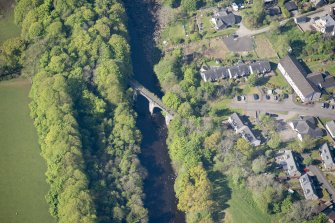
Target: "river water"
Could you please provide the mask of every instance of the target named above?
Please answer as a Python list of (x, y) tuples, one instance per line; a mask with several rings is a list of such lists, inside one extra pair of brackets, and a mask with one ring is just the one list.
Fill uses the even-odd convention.
[[(177, 210), (177, 200), (175, 196), (174, 189), (175, 174), (172, 168), (170, 159), (166, 143), (167, 134), (167, 130), (164, 117), (157, 110), (152, 116), (149, 112), (149, 105), (147, 100), (143, 96), (138, 96), (135, 105), (135, 109), (138, 114), (137, 127), (142, 131), (142, 140), (140, 160), (142, 164), (148, 171), (148, 175), (144, 182), (144, 191), (146, 195), (144, 203), (149, 212), (149, 223), (185, 223), (185, 214)], [(155, 27), (155, 23), (154, 18), (151, 12), (154, 6), (154, 1), (146, 0), (124, 0), (128, 17), (128, 26), (130, 38), (130, 43), (132, 51), (132, 59), (135, 79), (137, 80), (147, 88), (158, 96), (162, 96), (153, 68), (154, 55), (157, 55), (157, 51), (154, 46), (153, 35)]]

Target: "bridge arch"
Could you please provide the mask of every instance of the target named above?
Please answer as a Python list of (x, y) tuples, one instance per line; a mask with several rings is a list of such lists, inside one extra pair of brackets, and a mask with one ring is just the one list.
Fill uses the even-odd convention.
[(139, 94), (141, 95), (148, 100), (149, 104), (149, 110), (152, 116), (153, 112), (154, 114), (154, 109), (157, 108), (163, 111), (164, 113), (166, 125), (168, 125), (171, 120), (172, 120), (174, 115), (173, 111), (172, 111), (164, 105), (162, 101), (155, 95), (148, 90), (142, 85), (136, 81), (131, 79), (130, 84), (134, 91), (134, 97), (135, 101), (136, 99)]

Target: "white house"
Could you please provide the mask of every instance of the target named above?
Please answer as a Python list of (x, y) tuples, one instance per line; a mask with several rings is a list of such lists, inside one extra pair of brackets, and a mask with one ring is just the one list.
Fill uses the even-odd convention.
[(289, 55), (282, 59), (278, 65), (278, 69), (288, 82), (302, 101), (302, 102), (306, 102), (315, 101), (319, 100), (321, 93), (318, 88), (309, 82), (306, 78), (307, 73), (300, 63), (297, 60), (297, 59), (290, 55)]

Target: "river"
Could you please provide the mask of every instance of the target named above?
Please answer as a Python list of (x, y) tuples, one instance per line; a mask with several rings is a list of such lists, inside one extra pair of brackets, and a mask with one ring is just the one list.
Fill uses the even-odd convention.
[[(185, 214), (177, 210), (177, 200), (175, 196), (174, 189), (175, 174), (172, 168), (167, 146), (166, 144), (167, 130), (164, 117), (157, 110), (152, 116), (149, 112), (149, 107), (148, 102), (143, 96), (138, 96), (135, 105), (135, 109), (138, 114), (137, 127), (141, 130), (143, 139), (141, 147), (142, 152), (139, 158), (142, 164), (148, 171), (148, 175), (144, 182), (144, 191), (146, 195), (144, 203), (149, 212), (149, 223), (181, 223), (185, 222)], [(162, 96), (156, 75), (153, 70), (154, 55), (159, 55), (154, 46), (153, 35), (155, 27), (155, 21), (151, 11), (154, 7), (154, 1), (146, 0), (124, 0), (128, 17), (128, 27), (132, 52), (132, 59), (135, 79), (137, 80), (147, 88), (158, 96)]]

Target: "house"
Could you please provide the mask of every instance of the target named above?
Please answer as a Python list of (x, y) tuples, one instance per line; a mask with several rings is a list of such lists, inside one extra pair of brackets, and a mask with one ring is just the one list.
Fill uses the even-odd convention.
[(335, 78), (332, 76), (328, 74), (321, 72), (315, 72), (308, 74), (306, 77), (309, 81), (320, 89), (324, 89), (326, 90), (330, 88), (334, 88), (335, 86)]
[(314, 27), (320, 32), (325, 34), (329, 34), (333, 36), (335, 36), (335, 21), (333, 17), (329, 15), (325, 15), (314, 21)]
[(224, 67), (212, 67), (210, 68), (206, 66), (202, 66), (202, 67), (200, 71), (202, 78), (205, 82), (213, 82), (221, 79), (225, 79), (230, 77), (230, 75), (228, 69)]
[(335, 121), (333, 120), (334, 121), (330, 121), (326, 123), (326, 128), (329, 133), (331, 136), (331, 137), (335, 139)]
[(321, 156), (324, 166), (325, 169), (330, 170), (335, 169), (335, 167), (334, 158), (331, 150), (327, 143), (325, 143), (320, 147)]
[(290, 12), (298, 10), (298, 6), (294, 3), (296, 2), (290, 1), (288, 3), (287, 1), (284, 5), (286, 9)]
[(236, 133), (241, 134), (242, 137), (251, 144), (255, 146), (259, 146), (261, 142), (259, 139), (257, 139), (249, 127), (243, 123), (241, 119), (237, 113), (233, 113), (229, 118), (228, 121), (230, 124), (234, 129)]
[(291, 86), (302, 101), (302, 102), (306, 102), (315, 101), (319, 100), (321, 93), (318, 88), (309, 82), (306, 78), (307, 73), (300, 63), (299, 63), (297, 59), (290, 55), (289, 55), (282, 59), (278, 65), (278, 68), (287, 81)]
[(234, 11), (238, 11), (239, 9), (239, 7), (234, 1), (231, 6)]
[(300, 177), (301, 175), (301, 174), (298, 168), (299, 168), (299, 163), (298, 165), (297, 159), (291, 150), (285, 150), (283, 154), (278, 157), (277, 158), (277, 162), (282, 166), (284, 170), (286, 170), (288, 175), (291, 177)]
[(314, 7), (320, 7), (326, 4), (325, 0), (311, 0), (310, 2), (312, 3)]
[(295, 17), (294, 20), (296, 24), (305, 23), (307, 22), (307, 16), (301, 16), (299, 17)]
[(212, 23), (213, 23), (216, 30), (219, 30), (227, 28), (233, 26), (235, 23), (236, 25), (236, 18), (234, 14), (230, 12), (226, 9), (221, 9), (221, 10), (214, 14), (214, 15), (211, 19)]
[(299, 178), (299, 181), (304, 194), (306, 200), (317, 200), (318, 198), (318, 197), (315, 192), (315, 188), (311, 179), (307, 173), (303, 175)]
[(271, 7), (265, 10), (267, 15), (274, 16), (279, 15), (281, 14), (281, 10), (279, 6), (274, 6), (272, 7)]
[(250, 64), (246, 64), (240, 63), (234, 66), (226, 67), (211, 67), (203, 66), (200, 71), (203, 80), (206, 82), (210, 81), (211, 82), (227, 78), (238, 78), (247, 76), (254, 73), (259, 74), (265, 74), (271, 72), (271, 66), (269, 62), (267, 61), (257, 61), (255, 62)]
[(267, 61), (258, 61), (256, 62), (255, 62), (249, 65), (249, 66), (251, 73), (261, 74), (265, 74), (271, 72), (271, 66), (269, 62)]
[(314, 139), (315, 139), (319, 138), (323, 136), (323, 130), (317, 127), (315, 118), (311, 116), (300, 116), (299, 119), (293, 121), (289, 123), (290, 127), (299, 134), (297, 135), (300, 141), (304, 141), (303, 140), (305, 136), (309, 136)]

